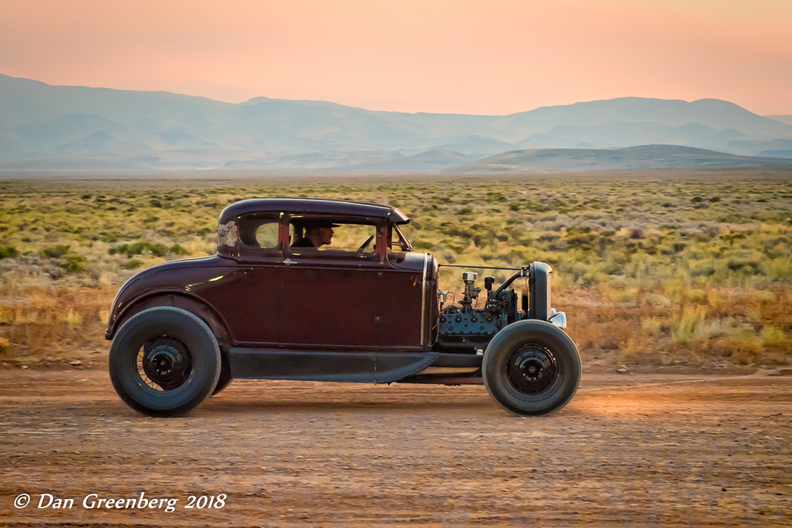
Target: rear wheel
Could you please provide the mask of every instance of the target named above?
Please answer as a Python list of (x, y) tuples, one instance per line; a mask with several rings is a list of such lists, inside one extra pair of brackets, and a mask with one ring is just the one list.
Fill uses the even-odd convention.
[(483, 359), (482, 372), (485, 385), (489, 393), (502, 408), (516, 415), (541, 415), (556, 412), (569, 402), (574, 395), (580, 382), (581, 366), (579, 354), (573, 342), (562, 330), (547, 322), (529, 319), (509, 325), (495, 336), (488, 346)]
[(220, 373), (220, 352), (216, 338), (206, 323), (192, 313), (176, 307), (153, 307), (136, 314), (123, 324), (114, 338), (109, 357), (109, 367), (111, 380), (116, 391), (124, 402), (132, 408), (142, 413), (153, 416), (174, 416), (184, 414), (193, 409), (215, 389)]

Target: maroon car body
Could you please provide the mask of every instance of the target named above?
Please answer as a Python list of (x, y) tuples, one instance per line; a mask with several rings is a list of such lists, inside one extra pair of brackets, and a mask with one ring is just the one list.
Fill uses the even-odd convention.
[[(386, 241), (392, 238), (392, 225), (409, 221), (398, 210), (383, 206), (325, 201), (266, 199), (240, 202), (225, 209), (220, 216), (220, 226), (241, 226), (247, 221), (271, 214), (277, 216), (282, 237), (277, 248), (263, 249), (244, 243), (239, 236), (221, 238), (216, 256), (194, 260), (172, 261), (146, 270), (127, 283), (114, 302), (106, 337), (111, 339), (120, 322), (146, 297), (167, 293), (192, 299), (205, 305), (225, 327), (229, 346), (259, 346), (344, 349), (423, 350), (430, 348), (430, 316), (436, 304), (437, 262), (430, 255), (389, 251)], [(364, 222), (376, 227), (377, 241), (374, 254), (291, 249), (287, 240), (289, 223), (297, 214), (301, 218), (331, 218), (336, 221)]]
[[(399, 209), (381, 205), (310, 199), (269, 198), (240, 201), (225, 208), (219, 216), (217, 254), (210, 257), (166, 262), (138, 273), (123, 286), (114, 300), (105, 337), (115, 342), (111, 354), (111, 376), (121, 397), (136, 409), (152, 414), (179, 414), (198, 403), (170, 405), (165, 401), (170, 391), (177, 395), (191, 383), (198, 358), (176, 331), (148, 330), (150, 337), (121, 349), (141, 332), (130, 329), (136, 324), (147, 329), (172, 316), (183, 321), (180, 325), (203, 324), (209, 329), (219, 354), (217, 381), (204, 383), (216, 394), (234, 378), (283, 379), (386, 383), (404, 381), (456, 384), (487, 382), (482, 375), (482, 349), (502, 328), (525, 319), (566, 320), (549, 312), (549, 267), (536, 266), (536, 285), (532, 290), (532, 308), (517, 310), (516, 295), (500, 288), (494, 297), (488, 282), (488, 313), (469, 308), (441, 310), (438, 294), (438, 262), (431, 254), (415, 252), (398, 227), (410, 221)], [(317, 222), (334, 222), (372, 235), (359, 249), (324, 249), (291, 247), (306, 225)], [(448, 325), (460, 327), (481, 319), (483, 332), (479, 337)], [(534, 360), (529, 353), (524, 361), (551, 365), (549, 354)], [(438, 334), (455, 334), (446, 343)], [(525, 267), (514, 277), (529, 275)], [(195, 327), (183, 334), (202, 333)], [(117, 337), (127, 324), (123, 339)], [(159, 403), (146, 403), (149, 396)]]

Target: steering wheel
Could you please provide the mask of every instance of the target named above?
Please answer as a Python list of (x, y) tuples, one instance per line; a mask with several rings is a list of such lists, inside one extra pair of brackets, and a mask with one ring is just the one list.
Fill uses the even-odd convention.
[(360, 247), (357, 251), (359, 252), (363, 252), (365, 248), (369, 245), (374, 238), (374, 235), (371, 235)]

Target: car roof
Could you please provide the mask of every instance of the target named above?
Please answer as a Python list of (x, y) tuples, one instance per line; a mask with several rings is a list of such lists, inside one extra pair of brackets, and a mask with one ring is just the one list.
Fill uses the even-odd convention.
[(219, 223), (224, 224), (239, 216), (251, 213), (262, 212), (281, 212), (347, 216), (379, 217), (388, 218), (396, 224), (404, 224), (409, 222), (409, 218), (397, 208), (376, 204), (320, 199), (294, 198), (256, 198), (239, 201), (228, 206), (220, 213)]

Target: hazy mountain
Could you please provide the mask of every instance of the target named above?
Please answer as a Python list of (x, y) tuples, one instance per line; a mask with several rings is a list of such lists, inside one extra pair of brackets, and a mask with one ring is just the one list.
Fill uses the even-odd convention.
[(609, 100), (588, 102), (562, 106), (544, 107), (531, 111), (504, 117), (505, 121), (511, 126), (531, 131), (531, 133), (546, 132), (559, 125), (572, 125), (582, 127), (588, 127), (612, 123), (656, 123), (670, 127), (680, 127), (692, 123), (703, 125), (717, 131), (733, 130), (758, 137), (780, 137), (792, 139), (790, 126), (775, 120), (754, 114), (730, 102), (713, 99), (704, 99), (692, 102), (628, 97)]
[(749, 139), (751, 136), (733, 129), (719, 131), (698, 123), (690, 123), (677, 127), (651, 122), (632, 123), (615, 122), (598, 125), (586, 126), (560, 125), (553, 127), (548, 133), (537, 133), (514, 145), (519, 148), (614, 148), (628, 145), (638, 137), (644, 144), (673, 144), (691, 146), (702, 148), (717, 148), (731, 141)]
[(570, 172), (638, 169), (675, 168), (710, 169), (719, 168), (792, 168), (792, 159), (782, 159), (739, 156), (701, 149), (669, 145), (646, 145), (619, 149), (555, 149), (521, 150), (499, 154), (464, 166), (455, 168), (447, 172), (466, 174), (518, 173), (523, 172)]
[(743, 155), (792, 157), (792, 127), (779, 118), (761, 117), (729, 102), (708, 99), (692, 102), (626, 98), (543, 108), (506, 116), (488, 116), (370, 111), (326, 102), (278, 100), (258, 97), (237, 105), (165, 92), (143, 92), (81, 87), (52, 86), (39, 82), (0, 75), (0, 170), (17, 171), (119, 172), (194, 169), (270, 171), (308, 171), (435, 172), (460, 166), (491, 155), (521, 149), (558, 148), (617, 148), (656, 143), (696, 147)]
[(437, 147), (439, 149), (446, 149), (453, 150), (468, 155), (481, 157), (510, 150), (516, 148), (515, 144), (477, 135), (458, 138)]
[(773, 115), (769, 116), (765, 116), (772, 119), (783, 123), (788, 125), (792, 125), (792, 115)]

